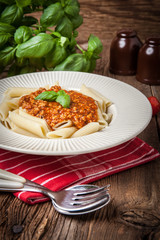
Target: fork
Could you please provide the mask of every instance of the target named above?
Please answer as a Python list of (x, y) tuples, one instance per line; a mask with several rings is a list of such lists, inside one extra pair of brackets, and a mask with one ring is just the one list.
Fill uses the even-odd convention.
[(96, 187), (95, 189), (95, 185), (84, 184), (82, 185), (77, 185), (74, 187), (66, 189), (56, 192), (54, 192), (43, 186), (39, 184), (7, 171), (0, 169), (0, 191), (5, 191), (14, 192), (23, 191), (38, 192), (43, 194), (47, 196), (52, 199), (53, 202), (54, 200), (54, 205), (58, 208), (64, 211), (71, 211), (69, 212), (76, 211), (76, 212), (80, 211), (95, 207), (102, 203), (109, 197), (108, 189), (110, 185), (109, 185), (102, 187)]

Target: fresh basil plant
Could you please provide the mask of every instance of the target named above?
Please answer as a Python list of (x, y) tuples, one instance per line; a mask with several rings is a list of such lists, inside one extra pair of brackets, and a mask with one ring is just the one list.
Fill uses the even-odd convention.
[[(0, 73), (7, 68), (9, 76), (42, 70), (61, 71), (70, 71), (93, 72), (96, 66), (96, 60), (100, 57), (103, 47), (100, 39), (92, 34), (90, 34), (88, 41), (88, 49), (85, 51), (79, 46), (76, 39), (78, 36), (77, 28), (80, 27), (83, 22), (83, 18), (80, 14), (80, 5), (78, 0), (4, 0), (0, 0)], [(40, 12), (40, 18), (38, 19), (29, 15), (35, 12)]]

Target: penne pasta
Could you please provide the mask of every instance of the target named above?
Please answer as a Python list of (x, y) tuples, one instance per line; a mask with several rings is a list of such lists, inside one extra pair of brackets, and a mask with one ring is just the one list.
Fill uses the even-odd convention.
[(60, 129), (70, 127), (72, 126), (72, 121), (70, 120), (66, 121), (64, 121), (55, 125), (53, 129), (56, 130), (56, 129)]
[(3, 101), (0, 105), (0, 120), (2, 121), (6, 121), (4, 120), (8, 117), (8, 113), (11, 109), (11, 106), (10, 108), (7, 102), (8, 101)]
[(41, 126), (42, 124), (46, 132), (50, 131), (50, 129), (45, 120), (37, 117), (35, 117), (29, 114), (24, 110), (21, 109), (23, 108), (19, 108), (19, 111), (18, 112), (20, 116), (22, 116), (27, 119), (31, 121), (37, 122), (41, 124)]
[(75, 127), (69, 127), (65, 128), (57, 129), (54, 131), (48, 132), (47, 135), (48, 138), (62, 138), (62, 139), (71, 137), (71, 136), (75, 131), (76, 133), (77, 128)]
[(79, 137), (93, 133), (97, 132), (99, 129), (99, 123), (97, 122), (93, 122), (89, 123), (80, 129), (75, 132), (71, 137), (72, 138)]
[(108, 124), (111, 122), (113, 114), (111, 113), (102, 113), (102, 115), (105, 120)]
[(36, 91), (36, 88), (32, 88), (18, 87), (10, 87), (12, 88), (8, 88), (5, 92), (4, 95), (7, 96), (14, 98), (15, 97), (19, 97), (23, 95), (30, 94), (32, 92)]
[(102, 112), (104, 108), (103, 103), (103, 102), (102, 98), (101, 98), (94, 93), (93, 93), (91, 89), (88, 88), (83, 84), (81, 87), (80, 91), (84, 94), (96, 100), (98, 103), (100, 109)]
[(33, 121), (30, 119), (26, 118), (23, 116), (22, 116), (16, 112), (14, 111), (9, 111), (9, 118), (11, 121), (12, 122), (18, 127), (24, 130), (28, 131), (33, 134), (42, 138), (46, 138), (46, 135), (48, 131), (47, 130), (44, 126), (44, 125), (37, 121)]
[(16, 125), (11, 122), (11, 129), (12, 131), (17, 133), (20, 134), (31, 137), (34, 137), (38, 138), (38, 136), (28, 131), (21, 128), (20, 128)]
[(100, 112), (100, 108), (99, 107), (97, 113), (98, 111), (98, 123), (103, 127), (108, 126), (108, 124), (106, 120), (104, 118), (101, 111)]
[(19, 106), (19, 99), (21, 98), (18, 97), (16, 98), (11, 98), (6, 100), (7, 103), (11, 111), (13, 109), (14, 110), (18, 108)]
[(13, 87), (6, 90), (3, 101), (0, 105), (0, 119), (5, 127), (15, 132), (26, 136), (53, 139), (62, 138), (60, 139), (70, 138), (74, 138), (83, 136), (94, 133), (108, 126), (112, 119), (112, 113), (108, 112), (108, 107), (112, 104), (111, 101), (103, 96), (95, 90), (87, 87), (83, 84), (81, 88), (81, 94), (77, 91), (69, 90), (65, 94), (72, 95), (70, 107), (62, 107), (61, 103), (57, 102), (54, 100), (45, 100), (41, 99), (37, 101), (36, 95), (42, 93), (51, 95), (61, 90), (59, 97), (62, 101), (62, 96), (64, 93), (58, 82), (54, 86), (50, 87), (47, 85), (43, 88), (38, 89), (34, 88)]
[(86, 87), (84, 84), (81, 87), (81, 92), (87, 95), (88, 96), (92, 97), (94, 99), (98, 102), (99, 107), (102, 112), (106, 112), (107, 108), (113, 103), (111, 101), (103, 96), (95, 90), (91, 88)]

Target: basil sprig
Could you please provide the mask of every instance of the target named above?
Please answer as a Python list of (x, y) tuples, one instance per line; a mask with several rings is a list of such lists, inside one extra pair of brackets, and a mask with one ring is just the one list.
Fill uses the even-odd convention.
[[(86, 52), (79, 46), (76, 39), (78, 36), (77, 28), (80, 27), (83, 22), (83, 18), (80, 14), (80, 5), (78, 0), (4, 0), (0, 0), (0, 73), (5, 70), (8, 71), (8, 76), (16, 75), (31, 72), (44, 70), (57, 71), (70, 71), (93, 72), (96, 66), (96, 61), (102, 51), (102, 44), (99, 38), (91, 34), (90, 35), (88, 41), (88, 48)], [(27, 15), (35, 12), (40, 12), (40, 19)], [(81, 53), (76, 52), (79, 49)]]
[(59, 103), (65, 108), (69, 108), (70, 106), (70, 96), (67, 94), (66, 93), (64, 90), (61, 90), (57, 92), (53, 91), (45, 91), (39, 94), (35, 99), (36, 100), (42, 100), (51, 102), (55, 101)]

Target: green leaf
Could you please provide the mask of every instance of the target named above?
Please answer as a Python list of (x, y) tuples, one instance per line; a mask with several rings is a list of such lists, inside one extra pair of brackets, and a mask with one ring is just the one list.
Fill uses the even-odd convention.
[(26, 42), (19, 45), (17, 50), (16, 55), (18, 57), (33, 58), (31, 57), (38, 58), (45, 56), (53, 47), (54, 45), (54, 40), (52, 36), (48, 34), (44, 33), (41, 33), (36, 36), (33, 37)]
[(55, 101), (57, 97), (57, 92), (53, 91), (45, 91), (41, 93), (34, 99), (37, 100), (51, 101)]
[(26, 58), (17, 58), (16, 57), (15, 62), (18, 67), (23, 67), (27, 65), (28, 63), (28, 59)]
[(75, 6), (79, 8), (80, 8), (80, 4), (79, 4), (78, 0), (68, 0), (66, 1), (68, 6)]
[(43, 14), (42, 15), (40, 19), (40, 22), (43, 27), (51, 27), (57, 25), (57, 24), (63, 16), (64, 15), (64, 11), (60, 3), (58, 2), (54, 4), (52, 4), (45, 9)]
[(23, 9), (14, 4), (15, 5), (8, 6), (5, 8), (1, 15), (0, 21), (6, 23), (15, 25), (19, 24), (23, 16)]
[(71, 5), (67, 5), (69, 6), (66, 6), (64, 10), (66, 14), (67, 14), (73, 17), (77, 15), (78, 15), (80, 10), (78, 6)]
[(61, 90), (57, 92), (53, 91), (45, 91), (38, 95), (35, 99), (36, 100), (41, 100), (48, 101), (52, 102), (55, 101), (59, 103), (65, 108), (69, 108), (70, 104), (70, 96), (67, 94), (66, 93), (64, 90)]
[(12, 25), (6, 23), (0, 22), (0, 32), (3, 32), (13, 34), (15, 32), (16, 28), (14, 26), (10, 26)]
[(50, 34), (59, 38), (61, 37), (61, 34), (58, 32), (54, 32), (56, 31), (53, 32)]
[(14, 35), (14, 39), (17, 44), (20, 44), (27, 41), (28, 40), (32, 37), (32, 31), (29, 27), (25, 26), (20, 26), (16, 31)]
[(57, 38), (56, 43), (54, 47), (47, 55), (45, 59), (45, 64), (46, 68), (53, 68), (57, 65), (61, 63), (67, 56), (67, 51), (65, 47), (62, 45), (65, 43), (61, 44), (61, 43)]
[(93, 56), (96, 58), (98, 58), (98, 56), (101, 52), (103, 48), (103, 46), (99, 38), (95, 36), (92, 34), (91, 34), (88, 41), (88, 47), (87, 51), (92, 54), (90, 55)]
[(72, 36), (73, 27), (72, 23), (68, 17), (64, 16), (61, 20), (56, 27), (56, 29), (54, 29), (62, 34), (60, 35), (67, 37), (67, 38), (71, 38)]
[(0, 51), (0, 65), (5, 66), (6, 66), (12, 63), (14, 59), (15, 55), (16, 48), (9, 46), (4, 49)]
[(54, 68), (54, 71), (75, 71), (84, 72), (88, 72), (88, 70), (90, 66), (90, 60), (85, 57), (85, 55), (78, 53), (74, 53), (69, 56), (61, 63)]
[(70, 21), (71, 20), (73, 27), (73, 29), (78, 29), (76, 28), (80, 27), (81, 24), (82, 26), (83, 21), (83, 17), (80, 15), (76, 15), (78, 16), (70, 17)]
[(9, 33), (4, 32), (0, 32), (0, 48), (2, 48), (12, 35)]
[(28, 73), (36, 72), (36, 68), (33, 66), (28, 65), (22, 68), (21, 69), (19, 74), (23, 74)]
[(67, 47), (69, 44), (69, 39), (67, 38), (62, 36), (62, 37), (59, 38), (58, 42), (61, 47)]
[(64, 90), (60, 90), (59, 92), (58, 90), (58, 95), (56, 99), (56, 102), (60, 103), (64, 108), (69, 108), (70, 106), (70, 96), (67, 94), (66, 93)]
[(75, 52), (76, 50), (75, 45), (76, 47), (77, 42), (74, 36), (72, 36), (70, 40), (70, 44), (69, 42), (68, 48), (71, 52)]
[(16, 3), (18, 7), (25, 7), (30, 5), (32, 1), (33, 0), (16, 0)]

